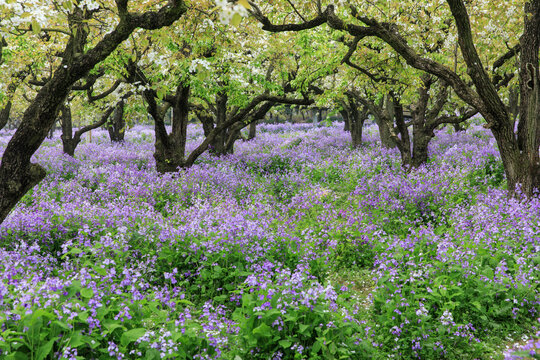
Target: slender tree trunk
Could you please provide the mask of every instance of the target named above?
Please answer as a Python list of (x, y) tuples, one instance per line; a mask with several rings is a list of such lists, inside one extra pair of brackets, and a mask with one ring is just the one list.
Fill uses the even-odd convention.
[(345, 108), (339, 111), (344, 121), (344, 127), (343, 131), (347, 131), (345, 132), (351, 131), (350, 122), (348, 112)]
[(390, 97), (388, 95), (383, 103), (382, 116), (380, 116), (377, 114), (373, 114), (377, 125), (379, 130), (379, 134), (382, 147), (390, 149), (396, 147), (396, 144), (392, 138), (392, 135), (389, 128), (393, 128), (394, 116), (394, 106)]
[(110, 124), (107, 128), (111, 142), (123, 142), (125, 135), (126, 124), (124, 116), (124, 111), (125, 103), (123, 99), (116, 104), (115, 110), (113, 114), (112, 120)]
[(8, 123), (11, 110), (12, 106), (12, 102), (10, 99), (0, 111), (0, 130), (4, 128), (7, 124)]
[(249, 128), (248, 138), (246, 139), (250, 140), (254, 139), (256, 136), (257, 125), (257, 121), (253, 121), (250, 125)]
[[(226, 144), (230, 134), (228, 130), (225, 130), (218, 134), (211, 143), (210, 148), (210, 153), (214, 155), (219, 156), (227, 154)], [(217, 112), (216, 115), (215, 126), (219, 126), (226, 121), (227, 115), (227, 109), (228, 97), (225, 93), (221, 93), (216, 95), (216, 108)]]
[(73, 138), (72, 115), (69, 105), (63, 105), (61, 109), (61, 119), (62, 133), (61, 137), (63, 148), (63, 152), (68, 155), (72, 157), (74, 156), (75, 149), (79, 142), (75, 142)]
[(411, 143), (408, 128), (405, 124), (403, 112), (403, 107), (401, 103), (397, 99), (393, 99), (394, 107), (394, 113), (396, 124), (397, 129), (399, 132), (401, 142), (401, 146), (398, 146), (401, 154), (402, 162), (402, 166), (408, 169), (412, 166), (412, 162)]

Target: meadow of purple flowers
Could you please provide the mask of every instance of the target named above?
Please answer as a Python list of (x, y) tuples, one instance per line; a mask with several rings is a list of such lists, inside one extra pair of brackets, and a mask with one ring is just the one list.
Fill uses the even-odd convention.
[[(288, 125), (261, 125), (257, 139), (236, 144), (235, 155), (217, 158), (205, 154), (193, 168), (160, 177), (154, 169), (152, 131), (141, 126), (128, 131), (126, 143), (111, 145), (105, 132), (94, 132), (91, 143), (81, 144), (74, 159), (62, 154), (59, 140), (47, 140), (34, 158), (50, 172), (46, 179), (25, 197), (0, 228), (0, 357), (8, 359), (322, 359), (343, 358), (464, 359), (515, 358), (511, 344), (524, 334), (533, 334), (538, 324), (540, 269), (540, 200), (508, 199), (505, 189), (504, 173), (493, 140), (483, 128), (473, 126), (458, 135), (440, 131), (430, 149), (430, 164), (408, 174), (401, 169), (398, 151), (381, 149), (375, 128), (366, 128), (363, 148), (351, 149), (349, 137), (339, 126)], [(203, 138), (200, 128), (191, 127), (190, 148)], [(519, 345), (532, 354), (539, 345), (533, 340)], [(0, 149), (6, 145), (8, 135), (0, 136)]]

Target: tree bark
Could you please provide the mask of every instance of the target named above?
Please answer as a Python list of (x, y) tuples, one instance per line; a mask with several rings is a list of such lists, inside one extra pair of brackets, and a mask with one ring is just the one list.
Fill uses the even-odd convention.
[(61, 108), (61, 123), (62, 133), (61, 137), (63, 148), (63, 152), (68, 155), (72, 157), (74, 156), (75, 149), (79, 142), (75, 142), (73, 138), (72, 117), (71, 109), (69, 105), (64, 104)]
[(249, 131), (247, 140), (250, 140), (255, 139), (256, 135), (257, 125), (257, 121), (253, 121), (249, 126)]
[[(232, 146), (227, 147), (226, 144), (227, 140), (231, 134), (229, 134), (229, 129), (225, 129), (221, 132), (212, 140), (210, 147), (210, 153), (216, 156), (220, 156), (225, 155), (229, 153), (233, 150)], [(227, 116), (227, 112), (228, 98), (227, 94), (223, 93), (218, 93), (216, 96), (216, 104), (215, 125), (216, 127), (221, 125), (226, 122)]]
[(165, 125), (165, 116), (168, 106), (158, 110), (155, 100), (154, 94), (147, 94), (149, 105), (150, 113), (154, 119), (155, 132), (156, 136), (154, 156), (156, 163), (156, 168), (159, 173), (176, 172), (181, 168), (185, 166), (185, 149), (187, 141), (187, 130), (189, 111), (190, 85), (180, 84), (176, 87), (176, 92), (173, 98), (172, 109), (172, 130), (170, 134), (167, 133)]
[(124, 141), (126, 126), (126, 122), (124, 116), (125, 99), (121, 99), (115, 106), (115, 110), (112, 117), (112, 120), (107, 128), (111, 142), (116, 143), (120, 143)]
[(346, 107), (346, 103), (344, 102), (342, 102), (342, 110), (339, 111), (344, 121), (344, 126), (343, 131), (348, 132), (350, 132), (350, 122), (348, 116), (348, 111), (344, 108)]
[(11, 110), (12, 106), (12, 101), (10, 100), (8, 100), (5, 105), (0, 111), (0, 130), (4, 128), (7, 124), (8, 123)]

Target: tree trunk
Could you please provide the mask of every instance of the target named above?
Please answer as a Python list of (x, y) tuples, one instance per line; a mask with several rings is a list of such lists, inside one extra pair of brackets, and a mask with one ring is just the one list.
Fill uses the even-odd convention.
[[(348, 112), (344, 107), (341, 111), (340, 109), (340, 113), (344, 121), (344, 127), (343, 131), (347, 131), (345, 132), (351, 131), (350, 122), (348, 114)], [(343, 107), (346, 105), (342, 105)]]
[(12, 105), (12, 101), (10, 99), (0, 111), (0, 130), (4, 128), (7, 124), (9, 120), (10, 113)]
[(413, 125), (413, 149), (411, 163), (412, 167), (417, 168), (427, 163), (428, 159), (428, 147), (430, 142), (433, 137), (433, 133), (428, 130), (423, 126), (417, 125)]
[(247, 140), (251, 140), (255, 138), (256, 136), (257, 125), (257, 121), (253, 121), (250, 125), (249, 127), (249, 131)]
[[(210, 153), (214, 155), (219, 156), (227, 154), (229, 149), (226, 148), (226, 143), (229, 137), (229, 134), (227, 130), (224, 130), (215, 137), (211, 143), (210, 148)], [(226, 121), (227, 115), (227, 109), (228, 97), (226, 93), (221, 93), (216, 95), (216, 115), (215, 126), (219, 126)]]
[(540, 158), (539, 154), (540, 136), (540, 79), (538, 66), (539, 62), (540, 34), (540, 1), (530, 1), (525, 4), (524, 32), (520, 39), (521, 46), (520, 67), (520, 102), (517, 147), (511, 121), (501, 122), (500, 126), (492, 126), (492, 132), (496, 139), (505, 169), (509, 190), (513, 191), (519, 186), (518, 192), (530, 196), (540, 187)]
[(412, 162), (411, 145), (409, 133), (408, 128), (405, 124), (403, 111), (403, 107), (399, 100), (394, 98), (393, 100), (394, 108), (394, 113), (396, 124), (397, 130), (399, 131), (401, 146), (398, 146), (401, 154), (402, 162), (402, 166), (407, 169), (411, 168)]
[(394, 116), (394, 107), (391, 99), (388, 97), (384, 100), (382, 112), (384, 116), (380, 116), (377, 114), (372, 114), (375, 116), (375, 120), (379, 130), (379, 134), (382, 148), (390, 149), (396, 147), (396, 144), (392, 138), (392, 135), (389, 128), (393, 128)]
[(73, 138), (72, 117), (71, 110), (69, 106), (64, 104), (61, 108), (61, 121), (62, 133), (61, 137), (63, 148), (63, 153), (68, 155), (72, 157), (74, 156), (75, 149), (79, 142), (75, 142)]
[(352, 145), (355, 149), (361, 146), (362, 142), (363, 125), (367, 115), (367, 110), (360, 111), (360, 104), (356, 101), (355, 96), (351, 94), (347, 94), (347, 99), (348, 101), (344, 103), (344, 113), (351, 133)]
[(513, 121), (515, 122), (518, 117), (520, 109), (519, 102), (519, 88), (513, 87), (509, 89), (508, 110), (511, 115)]
[(352, 145), (355, 149), (356, 148), (360, 147), (362, 143), (363, 127), (363, 119), (362, 121), (358, 120), (358, 121), (351, 124), (351, 131)]
[[(176, 90), (175, 98), (173, 106), (172, 127), (172, 132), (167, 134), (165, 123), (165, 117), (166, 111), (162, 111), (152, 110), (152, 114), (154, 121), (156, 137), (154, 157), (156, 162), (156, 168), (159, 173), (177, 172), (179, 168), (185, 166), (185, 149), (187, 141), (187, 128), (189, 117), (189, 101), (190, 89), (189, 85), (180, 84)], [(155, 98), (149, 100), (152, 108), (152, 100), (155, 105)]]
[(110, 124), (107, 128), (111, 142), (123, 142), (125, 134), (126, 124), (124, 116), (124, 111), (125, 103), (123, 99), (116, 104), (115, 110), (113, 114), (112, 120)]

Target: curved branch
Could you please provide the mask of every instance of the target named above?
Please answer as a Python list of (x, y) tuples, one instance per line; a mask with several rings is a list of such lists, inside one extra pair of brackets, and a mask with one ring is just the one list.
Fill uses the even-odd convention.
[(104, 98), (111, 94), (112, 93), (119, 87), (122, 82), (121, 80), (116, 80), (114, 84), (107, 90), (100, 94), (96, 95), (92, 95), (92, 90), (90, 87), (87, 91), (88, 101), (91, 103)]
[(268, 31), (275, 32), (298, 31), (315, 28), (327, 22), (328, 9), (334, 6), (329, 6), (324, 12), (320, 14), (312, 20), (306, 21), (302, 18), (305, 22), (298, 24), (286, 24), (278, 25), (272, 24), (268, 17), (263, 14), (256, 4), (250, 2), (251, 7), (248, 11), (253, 17), (263, 25), (261, 29)]

